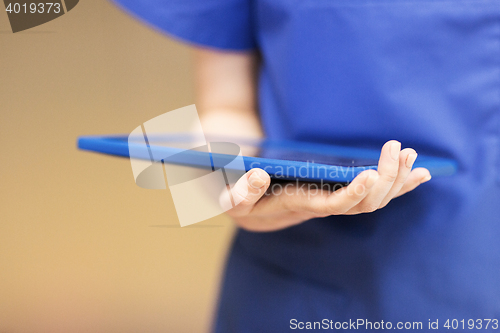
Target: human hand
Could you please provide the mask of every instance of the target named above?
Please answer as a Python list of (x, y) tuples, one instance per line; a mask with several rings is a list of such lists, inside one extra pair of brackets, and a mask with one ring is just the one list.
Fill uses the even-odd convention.
[(386, 206), (392, 199), (411, 191), (423, 183), (431, 179), (428, 169), (422, 168), (411, 169), (417, 157), (415, 150), (408, 148), (401, 150), (401, 145), (398, 141), (390, 140), (382, 148), (377, 171), (373, 170), (366, 170), (359, 174), (349, 185), (332, 192), (317, 186), (313, 187), (298, 183), (275, 184), (284, 187), (278, 194), (272, 194), (277, 191), (269, 191), (271, 180), (269, 175), (264, 170), (257, 168), (252, 169), (242, 176), (231, 190), (236, 202), (241, 201), (238, 205), (227, 212), (234, 220), (237, 225), (247, 230), (264, 232), (278, 230), (292, 226), (313, 218), (334, 215), (349, 215), (373, 212)]

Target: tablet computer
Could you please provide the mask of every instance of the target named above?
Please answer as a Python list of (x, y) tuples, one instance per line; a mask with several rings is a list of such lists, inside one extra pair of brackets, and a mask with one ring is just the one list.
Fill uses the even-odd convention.
[[(274, 180), (295, 180), (309, 182), (324, 182), (347, 183), (351, 181), (361, 172), (368, 169), (377, 169), (380, 150), (327, 144), (294, 141), (274, 140), (254, 140), (231, 138), (210, 138), (210, 142), (206, 145), (201, 144), (199, 149), (190, 149), (193, 145), (192, 138), (188, 135), (176, 134), (150, 137), (147, 143), (147, 149), (140, 148), (145, 144), (142, 137), (135, 139), (126, 135), (86, 136), (79, 137), (77, 144), (79, 149), (118, 156), (135, 158), (154, 161), (154, 156), (170, 156), (161, 162), (202, 168), (206, 167), (205, 161), (210, 157), (212, 169), (227, 166), (234, 157), (239, 154), (243, 158), (245, 171), (255, 168), (264, 169)], [(433, 177), (453, 175), (457, 169), (457, 163), (453, 160), (442, 157), (419, 155), (413, 167), (422, 167), (427, 168)], [(135, 152), (132, 157), (130, 152)]]

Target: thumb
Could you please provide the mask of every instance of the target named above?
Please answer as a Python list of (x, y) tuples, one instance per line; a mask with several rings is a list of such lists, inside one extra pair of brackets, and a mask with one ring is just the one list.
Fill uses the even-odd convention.
[[(231, 216), (243, 216), (249, 214), (256, 203), (264, 194), (268, 188), (271, 180), (269, 174), (261, 168), (254, 168), (241, 177), (230, 190), (235, 207), (226, 212)], [(221, 196), (221, 200), (229, 200), (225, 198)]]

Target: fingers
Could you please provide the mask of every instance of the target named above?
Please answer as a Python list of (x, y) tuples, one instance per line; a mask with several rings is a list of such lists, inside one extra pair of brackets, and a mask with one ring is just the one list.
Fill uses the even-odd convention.
[(428, 170), (424, 168), (414, 168), (416, 169), (412, 170), (403, 186), (399, 191), (394, 197), (394, 198), (402, 195), (415, 189), (419, 185), (428, 181), (432, 178)]
[(251, 170), (238, 180), (231, 190), (232, 198), (236, 206), (229, 210), (228, 214), (241, 220), (266, 220), (265, 217), (274, 216), (277, 222), (283, 220), (281, 224), (293, 223), (314, 217), (333, 215), (347, 215), (371, 212), (386, 205), (393, 198), (399, 196), (412, 190), (422, 183), (430, 179), (430, 172), (422, 167), (411, 170), (417, 157), (415, 150), (407, 148), (401, 151), (401, 144), (396, 141), (389, 141), (383, 146), (379, 162), (378, 171), (372, 170), (367, 170), (358, 175), (349, 185), (332, 192), (310, 183), (284, 183), (281, 187), (279, 193), (271, 192), (263, 198), (270, 185), (271, 178), (264, 170), (256, 168)]
[(386, 206), (389, 201), (397, 195), (403, 186), (406, 182), (415, 161), (417, 157), (417, 153), (412, 148), (406, 148), (401, 151), (399, 157), (399, 166), (398, 173), (397, 177), (392, 186), (389, 192), (386, 196), (382, 201), (379, 208)]
[(280, 212), (308, 213), (316, 217), (343, 214), (356, 205), (369, 193), (370, 189), (376, 182), (379, 176), (375, 170), (366, 170), (357, 176), (348, 186), (340, 188), (333, 192), (329, 186), (321, 188), (318, 184), (310, 183), (287, 183), (281, 187), (278, 194), (268, 195), (261, 201), (257, 204), (252, 212), (260, 215), (273, 214)]
[[(227, 212), (232, 216), (240, 216), (247, 215), (253, 208), (256, 202), (263, 196), (270, 184), (270, 176), (263, 169), (255, 168), (249, 171), (238, 180), (231, 190), (232, 198), (236, 206)], [(221, 195), (221, 200), (228, 200), (227, 196), (223, 198)], [(224, 208), (227, 203), (220, 203)]]
[(339, 215), (344, 214), (360, 203), (370, 192), (370, 191), (379, 178), (379, 174), (374, 170), (366, 170), (360, 174), (346, 187), (344, 187), (332, 193), (326, 198), (326, 202), (324, 204), (326, 215)]
[(378, 167), (379, 178), (365, 198), (358, 205), (356, 210), (349, 213), (353, 214), (357, 211), (362, 212), (371, 212), (379, 208), (382, 202), (392, 188), (394, 183), (398, 177), (400, 155), (401, 143), (394, 140), (389, 141), (383, 146), (380, 157)]

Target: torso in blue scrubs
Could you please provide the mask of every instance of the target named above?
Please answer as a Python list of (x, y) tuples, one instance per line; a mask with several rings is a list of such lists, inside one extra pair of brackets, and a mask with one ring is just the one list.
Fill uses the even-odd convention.
[[(500, 0), (495, 0), (169, 0), (118, 0), (122, 6), (151, 24), (191, 43), (232, 50), (258, 49), (263, 56), (259, 82), (260, 113), (267, 137), (376, 147), (393, 138), (422, 153), (447, 157), (459, 161), (459, 172), (455, 176), (433, 179), (412, 192), (394, 200), (385, 208), (374, 213), (351, 216), (335, 216), (310, 221), (278, 232), (264, 233), (238, 232), (228, 261), (215, 331), (220, 332), (283, 332), (291, 329), (290, 321), (314, 322), (326, 319), (340, 322), (359, 319), (374, 322), (422, 322), (424, 331), (428, 331), (428, 323), (439, 320), (440, 332), (447, 319), (465, 320), (466, 332), (468, 319), (500, 319)], [(491, 324), (485, 331), (500, 331)], [(372, 331), (361, 325), (357, 331)]]

